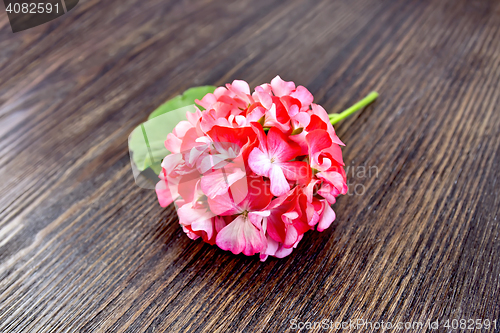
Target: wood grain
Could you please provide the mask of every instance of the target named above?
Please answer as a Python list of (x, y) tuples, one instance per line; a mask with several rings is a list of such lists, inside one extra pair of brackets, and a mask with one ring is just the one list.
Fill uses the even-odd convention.
[[(266, 1), (82, 0), (74, 10), (53, 22), (13, 35), (4, 12), (0, 16), (0, 332), (273, 332), (290, 331), (290, 320), (307, 321), (359, 319), (396, 322), (479, 318), (500, 321), (500, 153), (500, 2), (491, 0), (435, 0)], [(373, 90), (381, 92), (378, 102), (335, 127), (346, 146), (343, 150), (351, 191), (334, 205), (338, 219), (325, 232), (308, 232), (296, 250), (287, 258), (266, 261), (235, 255), (197, 241), (190, 241), (180, 229), (174, 209), (159, 207), (154, 191), (142, 189), (134, 184), (127, 147), (127, 135), (159, 104), (192, 86), (208, 84), (221, 85), (234, 79), (246, 79), (252, 86), (269, 81), (276, 75), (308, 87), (319, 103), (332, 112), (339, 112)], [(358, 171), (371, 167), (371, 174)]]

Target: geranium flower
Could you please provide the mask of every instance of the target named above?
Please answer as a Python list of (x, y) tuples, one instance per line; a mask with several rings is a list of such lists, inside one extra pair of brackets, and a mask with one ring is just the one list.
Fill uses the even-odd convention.
[(247, 179), (240, 180), (233, 185), (226, 194), (208, 200), (210, 208), (214, 213), (220, 216), (231, 216), (225, 221), (230, 220), (228, 224), (219, 231), (216, 238), (216, 243), (220, 248), (230, 251), (235, 254), (242, 253), (246, 255), (254, 255), (267, 247), (266, 232), (267, 218), (271, 212), (265, 208), (271, 203), (272, 196), (269, 190), (269, 182), (264, 180), (260, 177), (249, 176)]
[(291, 161), (300, 155), (301, 149), (296, 143), (288, 141), (285, 134), (276, 128), (270, 128), (267, 138), (259, 124), (254, 124), (253, 126), (259, 138), (259, 147), (253, 149), (249, 156), (248, 161), (250, 168), (255, 174), (269, 178), (271, 182), (271, 193), (275, 196), (280, 196), (286, 194), (290, 189), (289, 180), (294, 181), (309, 182), (311, 175), (311, 169), (306, 162), (298, 161)]
[(347, 193), (346, 176), (340, 146), (344, 145), (336, 135), (329, 116), (321, 106), (313, 103), (313, 96), (305, 87), (284, 81), (278, 75), (268, 84), (259, 85), (252, 93), (247, 82), (237, 80), (206, 95), (195, 102), (206, 110), (188, 113), (188, 121), (181, 121), (166, 138), (165, 147), (171, 152), (162, 162), (162, 170), (156, 190), (161, 207), (175, 202), (178, 209), (179, 221), (187, 235), (193, 239), (201, 237), (204, 241), (236, 254), (254, 255), (259, 254), (261, 261), (270, 256), (281, 258), (288, 255), (297, 247), (305, 232), (312, 229), (326, 230), (336, 217), (331, 206), (338, 196)]

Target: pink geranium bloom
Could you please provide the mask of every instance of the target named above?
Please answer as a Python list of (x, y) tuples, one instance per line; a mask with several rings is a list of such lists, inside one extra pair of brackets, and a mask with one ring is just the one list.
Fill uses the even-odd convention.
[(237, 182), (233, 185), (228, 193), (208, 200), (211, 210), (218, 215), (232, 216), (235, 218), (219, 232), (216, 239), (216, 243), (220, 248), (230, 251), (235, 254), (242, 253), (246, 255), (253, 255), (258, 253), (266, 247), (266, 240), (265, 236), (266, 228), (266, 222), (265, 217), (269, 216), (270, 212), (265, 210), (271, 201), (272, 196), (269, 190), (269, 183), (265, 181), (260, 177), (248, 177), (248, 178)]
[(331, 206), (338, 196), (347, 192), (346, 176), (340, 147), (342, 143), (336, 135), (327, 113), (321, 106), (313, 103), (313, 95), (305, 88), (283, 80), (278, 76), (268, 83), (257, 86), (253, 92), (245, 81), (236, 80), (195, 102), (206, 110), (188, 114), (188, 119), (179, 123), (166, 139), (165, 146), (171, 153), (162, 161), (162, 170), (156, 190), (160, 204), (164, 207), (174, 202), (178, 210), (179, 221), (185, 233), (192, 239), (200, 238), (204, 241), (236, 254), (241, 253), (248, 255), (258, 254), (262, 261), (270, 256), (281, 258), (290, 254), (308, 230), (315, 229), (322, 231), (330, 226), (336, 216)]
[(300, 187), (295, 187), (295, 189), (286, 196), (282, 196), (274, 199), (269, 208), (271, 211), (268, 221), (267, 228), (269, 236), (284, 247), (289, 248), (295, 245), (303, 233), (312, 228), (308, 223), (306, 212), (306, 197), (302, 192)]
[(257, 123), (254, 127), (259, 137), (259, 147), (254, 148), (250, 154), (248, 160), (251, 170), (258, 175), (264, 176), (270, 178), (271, 184), (271, 193), (276, 196), (280, 196), (286, 194), (290, 189), (289, 181), (300, 181), (308, 183), (311, 174), (309, 165), (301, 161), (290, 161), (299, 155), (301, 151), (300, 147), (293, 142), (289, 142), (284, 134), (276, 128), (270, 128), (267, 138), (261, 128)]

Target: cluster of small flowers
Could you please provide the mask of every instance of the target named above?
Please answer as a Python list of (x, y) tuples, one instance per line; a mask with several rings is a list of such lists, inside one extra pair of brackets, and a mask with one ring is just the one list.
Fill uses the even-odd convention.
[(338, 196), (347, 192), (346, 176), (343, 167), (342, 153), (340, 148), (343, 144), (337, 136), (326, 112), (321, 106), (313, 103), (313, 96), (305, 87), (284, 81), (278, 75), (268, 84), (259, 85), (252, 94), (246, 81), (236, 80), (195, 102), (206, 110), (187, 114), (187, 121), (181, 121), (167, 137), (164, 145), (172, 153), (164, 158), (156, 191), (160, 204), (164, 207), (175, 201), (180, 223), (188, 236), (193, 239), (201, 238), (206, 242), (236, 254), (241, 253), (249, 256), (259, 254), (262, 261), (272, 256), (281, 258), (290, 254), (302, 238), (305, 232), (316, 227), (319, 232), (327, 229), (336, 217), (331, 207)]

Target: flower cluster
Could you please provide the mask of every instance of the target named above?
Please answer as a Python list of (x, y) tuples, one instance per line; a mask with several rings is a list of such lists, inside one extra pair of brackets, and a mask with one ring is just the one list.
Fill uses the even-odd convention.
[(326, 112), (321, 106), (313, 103), (313, 96), (305, 87), (284, 81), (278, 75), (268, 84), (259, 85), (252, 94), (246, 81), (236, 80), (195, 101), (206, 110), (187, 114), (187, 120), (179, 123), (165, 141), (165, 146), (172, 153), (164, 158), (156, 191), (160, 204), (164, 207), (175, 201), (180, 223), (188, 236), (193, 239), (201, 238), (206, 242), (237, 254), (253, 255), (260, 254), (260, 259), (264, 260), (269, 256), (281, 258), (290, 254), (307, 231), (315, 228), (319, 231), (326, 230), (336, 217), (331, 207), (338, 196), (347, 192), (346, 176), (343, 167), (342, 153), (340, 148), (343, 144), (337, 136)]

